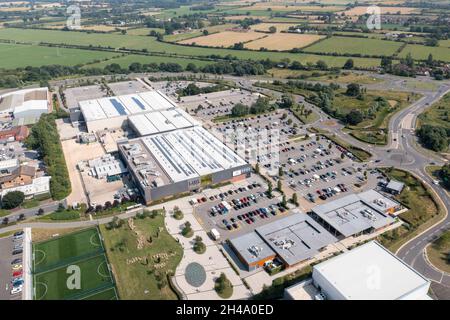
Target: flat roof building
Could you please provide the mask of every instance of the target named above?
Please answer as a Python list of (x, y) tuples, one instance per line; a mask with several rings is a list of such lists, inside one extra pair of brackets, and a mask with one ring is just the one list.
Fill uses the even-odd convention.
[(397, 195), (401, 193), (404, 187), (404, 183), (394, 180), (391, 179), (385, 188), (387, 192), (391, 193), (392, 194)]
[(314, 266), (312, 275), (314, 286), (320, 290), (328, 300), (429, 300), (428, 292), (431, 282), (385, 248), (376, 241), (372, 241)]
[(137, 183), (147, 203), (179, 193), (197, 190), (201, 187), (226, 181), (238, 180), (250, 174), (252, 167), (215, 137), (200, 126), (190, 127), (142, 137), (118, 144), (119, 152), (125, 164)]
[(328, 245), (338, 240), (309, 216), (302, 213), (298, 213), (275, 221), (257, 228), (255, 230), (259, 235), (272, 249), (287, 267), (294, 265), (311, 258)]
[(49, 113), (51, 106), (48, 88), (44, 87), (45, 88), (39, 88), (27, 89), (10, 92), (0, 96), (0, 114), (13, 114), (14, 119), (39, 118), (44, 113)]
[(276, 256), (276, 254), (264, 240), (255, 232), (250, 232), (243, 235), (229, 240), (229, 244), (239, 259), (245, 266), (250, 271), (263, 266), (268, 261), (273, 260)]
[(346, 237), (355, 236), (365, 233), (369, 233), (391, 224), (396, 220), (390, 215), (400, 209), (401, 205), (395, 201), (388, 198), (374, 190), (370, 190), (359, 194), (351, 194), (342, 198), (319, 205), (313, 208), (311, 216), (327, 228), (331, 232), (338, 236), (342, 236)]
[(199, 122), (194, 119), (188, 114), (177, 107), (176, 103), (171, 100), (165, 95), (158, 91), (150, 91), (140, 93), (117, 96), (81, 101), (78, 104), (89, 131), (92, 132), (108, 129), (121, 127), (128, 121), (129, 125), (141, 136), (153, 134), (167, 131), (199, 125)]
[(327, 246), (337, 241), (337, 239), (311, 218), (307, 215), (302, 213), (297, 213), (264, 225), (255, 229), (255, 231), (233, 239), (229, 240), (230, 245), (242, 263), (246, 266), (248, 270), (252, 270), (262, 266), (268, 261), (272, 260), (276, 257), (283, 263), (285, 267), (290, 267), (313, 257), (319, 252)]

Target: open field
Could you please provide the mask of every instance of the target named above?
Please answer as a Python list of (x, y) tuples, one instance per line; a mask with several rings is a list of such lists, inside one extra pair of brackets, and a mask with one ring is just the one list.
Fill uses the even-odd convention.
[(178, 43), (185, 44), (194, 44), (202, 46), (221, 47), (228, 47), (240, 42), (244, 43), (250, 41), (261, 38), (267, 35), (251, 31), (247, 32), (239, 32), (225, 31), (223, 32), (217, 33), (181, 41)]
[[(421, 9), (417, 8), (399, 7), (380, 7), (381, 11), (381, 14), (397, 14), (399, 11), (401, 15), (405, 14), (416, 14), (420, 13)], [(363, 15), (367, 13), (368, 6), (360, 6), (344, 11), (345, 15), (348, 16), (359, 16)]]
[(441, 127), (448, 129), (450, 129), (450, 94), (447, 94), (440, 100), (427, 109), (426, 111), (420, 114), (418, 118), (418, 122), (419, 126), (427, 124), (429, 125)]
[(41, 46), (20, 45), (0, 43), (0, 68), (10, 69), (28, 66), (37, 66), (57, 64), (62, 65), (72, 65), (83, 64), (116, 56), (117, 54), (106, 52), (61, 48), (53, 48)]
[(383, 56), (381, 55), (389, 56), (393, 55), (401, 46), (402, 44), (397, 42), (375, 39), (355, 38), (337, 37), (335, 36), (324, 40), (307, 48), (305, 51), (313, 53), (315, 52), (319, 53), (358, 54)]
[(251, 26), (251, 29), (257, 31), (263, 31), (268, 32), (270, 27), (272, 26), (276, 27), (277, 31), (278, 32), (288, 30), (290, 26), (291, 27), (298, 25), (294, 23), (273, 23), (265, 22), (263, 23), (262, 23), (254, 25)]
[(400, 214), (400, 218), (408, 223), (407, 225), (403, 224), (398, 228), (387, 232), (378, 237), (379, 242), (393, 252), (394, 252), (404, 243), (434, 223), (441, 219), (442, 211), (437, 205), (430, 193), (415, 177), (405, 171), (397, 169), (382, 169), (389, 178), (404, 182), (406, 187), (396, 199), (409, 208), (409, 210)]
[[(101, 232), (104, 238), (107, 255), (111, 264), (117, 283), (118, 288), (121, 299), (166, 300), (173, 300), (178, 298), (167, 283), (167, 274), (173, 274), (183, 255), (183, 249), (166, 230), (164, 224), (164, 218), (161, 214), (157, 214), (154, 218), (148, 217), (140, 219), (136, 218), (131, 220), (134, 226), (134, 232), (130, 228), (130, 223), (126, 223), (119, 228), (115, 229), (107, 230), (103, 224), (101, 227)], [(142, 237), (143, 244), (142, 248), (138, 248), (138, 237), (135, 232), (138, 232)], [(160, 288), (161, 284), (159, 279), (163, 279), (165, 285)]]
[(434, 47), (424, 46), (420, 45), (408, 44), (401, 52), (398, 57), (405, 58), (409, 52), (414, 59), (426, 60), (431, 53), (434, 60), (439, 60), (443, 61), (448, 62), (450, 61), (450, 48), (441, 46), (439, 47)]
[(52, 268), (56, 265), (65, 264), (72, 260), (78, 260), (79, 257), (86, 256), (91, 256), (99, 253), (103, 251), (101, 240), (97, 231), (94, 227), (90, 229), (82, 230), (68, 235), (37, 243), (33, 245), (34, 264), (33, 268), (35, 272), (40, 272), (42, 270)]
[(267, 37), (256, 40), (250, 42), (245, 44), (245, 48), (256, 50), (258, 50), (261, 48), (265, 48), (269, 50), (276, 50), (281, 51), (290, 50), (294, 48), (302, 48), (307, 46), (319, 40), (324, 38), (324, 36), (309, 34), (278, 33), (274, 34), (271, 34)]
[(103, 68), (108, 65), (113, 63), (117, 63), (123, 68), (128, 68), (130, 64), (135, 62), (143, 64), (158, 63), (156, 64), (165, 63), (177, 63), (185, 68), (189, 63), (193, 63), (199, 67), (209, 64), (214, 63), (214, 61), (210, 61), (195, 59), (169, 57), (159, 56), (132, 55), (127, 55), (125, 56), (119, 57), (93, 64), (87, 65), (86, 68)]
[[(41, 30), (29, 30), (8, 28), (6, 29), (0, 29), (0, 39), (23, 41), (33, 43), (45, 41), (57, 44), (69, 43), (73, 45), (80, 45), (87, 46), (92, 45), (116, 48), (123, 47), (133, 49), (146, 49), (150, 52), (156, 52), (189, 56), (206, 56), (214, 54), (222, 56), (230, 55), (242, 59), (252, 59), (256, 60), (271, 59), (275, 61), (280, 61), (284, 58), (288, 58), (292, 61), (300, 61), (303, 63), (311, 62), (315, 63), (319, 60), (324, 60), (330, 67), (342, 67), (347, 59), (346, 57), (323, 56), (308, 54), (300, 54), (276, 52), (257, 52), (246, 50), (235, 50), (215, 48), (202, 48), (191, 46), (184, 46), (156, 41), (153, 37), (134, 36), (130, 35), (104, 34), (100, 38), (95, 34), (90, 34), (79, 32), (72, 32)], [(381, 59), (363, 58), (354, 58), (355, 65), (359, 67), (374, 67), (379, 66)], [(170, 62), (169, 57), (166, 62)]]
[(268, 3), (257, 3), (253, 5), (238, 10), (249, 11), (264, 10), (268, 11), (269, 7), (272, 11), (287, 12), (301, 11), (314, 12), (333, 12), (340, 11), (346, 8), (342, 6), (332, 6), (304, 5), (287, 5)]

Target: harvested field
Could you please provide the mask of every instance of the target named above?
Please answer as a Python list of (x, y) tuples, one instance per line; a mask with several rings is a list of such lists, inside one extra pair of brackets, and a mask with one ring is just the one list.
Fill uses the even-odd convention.
[(272, 34), (267, 37), (250, 42), (244, 46), (249, 49), (258, 50), (263, 47), (269, 50), (280, 50), (278, 51), (290, 50), (294, 48), (302, 48), (311, 44), (325, 37), (324, 36), (316, 35), (301, 34), (283, 33), (279, 33), (275, 34)]
[(271, 3), (257, 3), (250, 7), (246, 7), (245, 9), (250, 10), (266, 10), (270, 8), (274, 11), (288, 11), (286, 12), (295, 11), (301, 11), (324, 12), (330, 12), (342, 10), (345, 7), (335, 6), (325, 6), (303, 5), (274, 5)]
[(276, 27), (277, 31), (278, 32), (288, 30), (290, 26), (295, 26), (298, 24), (292, 23), (261, 23), (259, 24), (258, 24), (251, 26), (251, 29), (257, 31), (263, 31), (268, 32), (270, 27), (272, 26)]
[[(381, 14), (396, 14), (399, 12), (404, 15), (406, 14), (410, 14), (419, 13), (421, 9), (416, 8), (400, 7), (380, 7), (381, 11)], [(345, 15), (350, 16), (360, 16), (366, 14), (368, 6), (362, 6), (360, 7), (356, 7), (349, 10), (344, 11)]]
[(185, 44), (194, 44), (203, 46), (220, 47), (228, 47), (240, 42), (246, 42), (267, 36), (263, 34), (251, 31), (247, 32), (239, 32), (226, 31), (218, 33), (205, 36), (188, 39), (178, 43)]

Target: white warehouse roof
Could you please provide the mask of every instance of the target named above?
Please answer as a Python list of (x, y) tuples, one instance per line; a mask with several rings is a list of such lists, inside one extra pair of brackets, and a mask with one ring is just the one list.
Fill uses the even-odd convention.
[[(127, 119), (139, 135), (143, 136), (183, 128), (199, 125), (199, 122), (194, 119), (188, 114), (180, 108), (164, 94), (158, 91), (150, 91), (141, 93), (81, 101), (79, 102), (79, 106), (84, 118), (88, 125), (88, 129), (90, 130), (96, 127), (110, 127), (119, 126)], [(98, 126), (93, 125), (90, 129), (90, 124), (102, 122), (107, 119)], [(109, 119), (116, 119), (108, 123)]]
[(372, 241), (314, 266), (313, 271), (313, 278), (315, 283), (320, 286), (327, 296), (327, 299), (336, 299), (336, 297), (330, 296), (333, 292), (342, 299), (351, 300), (385, 300), (408, 299), (430, 299), (427, 294), (430, 282), (425, 278), (382, 246), (377, 241)]
[(31, 112), (34, 114), (39, 114), (48, 112), (49, 105), (48, 98), (48, 88), (45, 87), (41, 88), (37, 88), (27, 89), (10, 92), (0, 96), (0, 113), (13, 113), (15, 117), (20, 117), (26, 114), (26, 112)]
[(146, 147), (164, 170), (171, 180), (175, 182), (181, 181), (195, 177), (202, 176), (227, 169), (241, 166), (247, 163), (216, 138), (201, 127), (197, 126), (195, 127), (172, 131), (140, 138)]

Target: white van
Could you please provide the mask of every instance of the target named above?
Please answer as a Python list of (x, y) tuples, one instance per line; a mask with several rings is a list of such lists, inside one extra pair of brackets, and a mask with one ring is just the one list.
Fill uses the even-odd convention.
[(214, 227), (210, 232), (213, 239), (216, 241), (220, 239), (220, 234)]

